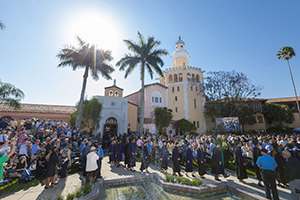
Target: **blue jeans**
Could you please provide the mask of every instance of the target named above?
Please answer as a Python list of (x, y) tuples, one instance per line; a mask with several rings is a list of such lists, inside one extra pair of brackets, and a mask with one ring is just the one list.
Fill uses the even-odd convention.
[(98, 167), (98, 173), (97, 178), (100, 178), (101, 174), (101, 173), (102, 159), (98, 159), (97, 163)]
[(60, 178), (65, 178), (66, 176), (66, 172), (69, 162), (69, 160), (65, 162), (62, 167)]

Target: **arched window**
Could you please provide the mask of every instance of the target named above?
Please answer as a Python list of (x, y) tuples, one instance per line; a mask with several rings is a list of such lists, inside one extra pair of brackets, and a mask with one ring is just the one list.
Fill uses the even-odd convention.
[(183, 80), (183, 76), (181, 72), (179, 75), (179, 82), (182, 82)]
[(117, 124), (117, 120), (115, 118), (111, 117), (107, 119), (105, 123), (108, 124)]
[(195, 82), (195, 77), (193, 73), (192, 76), (192, 80), (190, 81)]
[(199, 79), (199, 75), (196, 75), (196, 82), (199, 83), (200, 82)]
[(173, 79), (172, 75), (169, 75), (169, 83), (173, 83)]
[(151, 105), (156, 107), (157, 106), (163, 106), (163, 97), (161, 93), (158, 91), (156, 90), (152, 92), (151, 95), (151, 103), (152, 101)]
[(190, 74), (188, 72), (187, 76), (187, 80), (189, 83), (190, 79)]
[(177, 82), (178, 82), (178, 78), (177, 74), (174, 74), (174, 83)]

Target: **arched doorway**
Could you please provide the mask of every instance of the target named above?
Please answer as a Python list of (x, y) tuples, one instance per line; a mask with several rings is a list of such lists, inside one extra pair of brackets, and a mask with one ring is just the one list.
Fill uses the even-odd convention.
[(103, 133), (103, 148), (105, 148), (109, 146), (109, 141), (111, 136), (112, 137), (117, 136), (118, 129), (118, 125), (117, 120), (113, 117), (108, 118), (106, 121), (105, 121)]

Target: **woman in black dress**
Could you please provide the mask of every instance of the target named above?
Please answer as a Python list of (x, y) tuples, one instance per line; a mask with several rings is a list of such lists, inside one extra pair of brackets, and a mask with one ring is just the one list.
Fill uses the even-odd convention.
[(55, 170), (57, 166), (58, 162), (58, 157), (55, 151), (57, 150), (57, 148), (55, 145), (52, 152), (51, 149), (46, 156), (47, 169), (46, 170), (46, 184), (45, 189), (48, 189), (54, 187), (51, 185), (50, 187), (50, 179), (54, 177), (55, 175)]

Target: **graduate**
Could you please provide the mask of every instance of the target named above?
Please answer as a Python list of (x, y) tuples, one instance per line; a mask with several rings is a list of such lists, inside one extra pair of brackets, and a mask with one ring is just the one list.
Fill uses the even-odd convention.
[(149, 173), (148, 169), (150, 158), (149, 152), (148, 149), (148, 145), (149, 141), (147, 140), (146, 140), (143, 146), (142, 153), (142, 163), (140, 169), (141, 172), (143, 172), (143, 170), (147, 170), (145, 171)]
[(198, 168), (198, 172), (201, 178), (203, 179), (205, 178), (204, 176), (206, 173), (206, 166), (205, 164), (206, 162), (204, 148), (203, 144), (201, 143), (199, 148), (197, 150), (197, 158)]
[(229, 177), (230, 175), (225, 174), (224, 169), (224, 158), (223, 153), (220, 149), (220, 145), (218, 143), (217, 147), (216, 147), (212, 150), (213, 154), (211, 164), (212, 162), (212, 168), (211, 173), (215, 175), (215, 180), (220, 181), (221, 181), (218, 177), (219, 174), (222, 174), (224, 177), (225, 178)]
[[(186, 176), (189, 177), (188, 174), (190, 172), (193, 172), (193, 156), (192, 153), (191, 146), (192, 145), (188, 144), (188, 148), (186, 152), (186, 171), (185, 169), (186, 173)], [(195, 175), (192, 173), (193, 177)]]
[(124, 147), (124, 156), (125, 158), (124, 162), (125, 168), (128, 168), (129, 162), (129, 156), (130, 158), (129, 152), (130, 140), (128, 139), (127, 138), (126, 143)]
[(275, 146), (273, 147), (272, 156), (275, 160), (278, 166), (277, 167), (275, 170), (276, 175), (278, 183), (278, 186), (283, 187), (283, 185), (286, 185), (284, 169), (285, 165), (285, 160), (282, 155), (278, 152), (278, 148), (279, 147)]
[(111, 166), (115, 166), (114, 165), (116, 158), (116, 142), (114, 139), (109, 147), (109, 152), (111, 164)]
[(180, 156), (178, 146), (179, 148), (179, 142), (177, 142), (176, 141), (175, 146), (172, 152), (173, 164), (173, 175), (175, 176), (176, 171), (180, 177), (181, 176), (183, 175), (179, 172), (181, 171), (180, 168)]
[(238, 178), (240, 182), (244, 182), (243, 179), (247, 179), (248, 177), (247, 178), (246, 165), (246, 160), (244, 156), (242, 155), (241, 144), (239, 141), (237, 144), (235, 154), (236, 152), (236, 166), (237, 178)]
[(167, 174), (168, 166), (168, 159), (169, 153), (167, 147), (166, 141), (164, 141), (162, 147), (160, 151), (161, 169), (162, 171), (166, 170), (165, 171)]
[(259, 167), (256, 164), (257, 160), (259, 156), (262, 156), (259, 148), (258, 147), (258, 141), (256, 140), (254, 141), (253, 142), (253, 143), (255, 147), (253, 149), (253, 163), (257, 179), (258, 179), (258, 186), (263, 187), (264, 187), (261, 182), (262, 180), (261, 172)]
[(120, 165), (120, 161), (122, 161), (123, 146), (122, 141), (120, 140), (118, 141), (117, 150), (117, 167), (121, 166)]
[(136, 155), (136, 147), (135, 138), (133, 138), (131, 144), (130, 142), (128, 150), (129, 158), (129, 165), (128, 163), (129, 167), (128, 165), (129, 170), (135, 172), (134, 166), (135, 168), (136, 164), (136, 157), (135, 159)]

